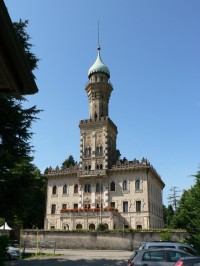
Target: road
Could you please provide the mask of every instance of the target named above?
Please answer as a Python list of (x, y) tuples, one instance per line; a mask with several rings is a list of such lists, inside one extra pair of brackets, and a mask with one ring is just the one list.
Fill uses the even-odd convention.
[(61, 254), (63, 254), (59, 256), (51, 257), (36, 258), (38, 259), (33, 258), (29, 259), (12, 261), (7, 261), (5, 266), (40, 266), (44, 265), (49, 266), (108, 266), (112, 265), (121, 266), (125, 266), (127, 265), (127, 261), (130, 256), (133, 252), (129, 251), (125, 251), (95, 250), (56, 250), (56, 253)]

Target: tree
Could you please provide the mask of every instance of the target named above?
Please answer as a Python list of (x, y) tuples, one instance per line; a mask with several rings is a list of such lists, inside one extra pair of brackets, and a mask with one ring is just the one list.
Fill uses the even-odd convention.
[(28, 20), (22, 21), (20, 18), (19, 22), (14, 22), (13, 25), (15, 29), (20, 42), (22, 46), (23, 47), (28, 60), (31, 70), (33, 70), (37, 68), (39, 60), (31, 51), (31, 49), (33, 46), (30, 42), (30, 36), (27, 32), (26, 29), (28, 25)]
[(178, 200), (179, 202), (180, 195), (178, 193), (181, 191), (178, 191), (176, 186), (175, 186), (170, 189), (171, 193), (168, 198), (169, 202), (169, 203), (172, 207), (173, 205), (174, 211), (176, 211), (178, 204)]
[[(36, 167), (32, 164), (33, 158), (31, 154), (33, 148), (30, 143), (32, 135), (31, 128), (32, 123), (37, 120), (36, 116), (40, 111), (34, 106), (30, 108), (24, 109), (22, 105), (26, 98), (16, 99), (11, 97), (1, 96), (0, 99), (0, 178), (0, 217), (4, 217), (9, 221), (16, 221), (17, 224), (22, 223), (26, 227), (31, 227), (33, 223), (41, 227), (41, 213), (44, 214), (45, 198), (45, 194), (44, 190), (45, 184), (45, 180)], [(24, 48), (31, 70), (33, 70), (37, 67), (38, 59), (31, 51), (32, 46), (29, 42), (30, 37), (26, 32), (28, 21), (20, 21), (14, 24), (15, 29), (21, 43)]]
[(68, 158), (68, 159), (65, 160), (62, 164), (62, 169), (65, 168), (69, 168), (70, 166), (74, 166), (76, 163), (72, 155), (71, 154)]
[(191, 244), (200, 252), (200, 199), (200, 172), (199, 170), (195, 176), (194, 174), (194, 176), (196, 180), (194, 186), (192, 186), (189, 190), (185, 190), (182, 195), (181, 199), (180, 199), (178, 208), (175, 217), (174, 222), (174, 226), (177, 228), (181, 228), (186, 229), (187, 232), (189, 236), (187, 241)]
[(174, 215), (174, 210), (172, 206), (173, 205), (168, 205), (168, 207), (163, 206), (163, 210), (164, 222), (166, 228), (172, 228), (173, 226), (172, 227)]

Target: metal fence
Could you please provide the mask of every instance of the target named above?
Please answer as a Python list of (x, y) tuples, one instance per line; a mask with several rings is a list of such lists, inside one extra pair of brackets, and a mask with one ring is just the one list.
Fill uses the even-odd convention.
[(36, 254), (39, 253), (44, 253), (51, 252), (55, 253), (56, 251), (56, 242), (54, 241), (23, 241), (22, 245), (23, 251), (23, 253), (27, 253), (31, 250), (35, 250)]

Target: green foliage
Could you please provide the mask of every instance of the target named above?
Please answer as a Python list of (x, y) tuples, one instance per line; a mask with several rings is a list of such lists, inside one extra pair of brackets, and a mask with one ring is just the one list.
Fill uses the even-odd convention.
[(68, 158), (68, 159), (65, 160), (62, 164), (62, 169), (65, 168), (69, 168), (70, 166), (74, 166), (76, 163), (72, 155), (71, 154)]
[(165, 228), (173, 228), (173, 221), (175, 213), (173, 209), (172, 205), (168, 205), (168, 207), (165, 207), (163, 204), (163, 210), (164, 222)]
[[(33, 158), (31, 155), (33, 148), (30, 143), (32, 135), (31, 129), (32, 123), (37, 120), (37, 114), (42, 110), (38, 110), (35, 106), (25, 109), (22, 105), (26, 98), (21, 98), (20, 100), (10, 97), (1, 96), (0, 99), (0, 178), (0, 217), (3, 217), (13, 225), (28, 227), (32, 227), (34, 223), (37, 227), (42, 227), (45, 204), (45, 191), (46, 181), (37, 168), (32, 164)], [(31, 70), (33, 70), (37, 67), (38, 59), (31, 52), (32, 44), (29, 43), (30, 37), (26, 31), (28, 21), (23, 22), (21, 19), (20, 21), (14, 24), (15, 29), (27, 57)]]
[(162, 232), (160, 235), (160, 240), (163, 241), (172, 241), (172, 236), (171, 232), (167, 231), (166, 232)]
[(0, 218), (0, 228), (3, 224), (4, 226), (5, 220), (4, 218)]
[(108, 225), (104, 223), (99, 223), (97, 226), (96, 230), (99, 231), (104, 231), (108, 230)]
[(30, 37), (26, 30), (26, 29), (28, 25), (28, 20), (22, 21), (20, 18), (19, 22), (14, 22), (13, 25), (17, 34), (18, 37), (21, 44), (24, 49), (26, 55), (30, 66), (30, 69), (33, 70), (37, 67), (39, 60), (31, 51), (31, 50), (33, 46), (29, 41), (30, 41)]
[(9, 240), (8, 236), (6, 235), (1, 235), (0, 238), (0, 265), (4, 265), (4, 261), (6, 256), (6, 250), (8, 246)]
[(174, 220), (174, 227), (177, 228), (182, 228), (186, 230), (189, 236), (187, 240), (187, 241), (195, 247), (198, 251), (200, 254), (200, 200), (200, 171), (198, 171), (196, 175), (194, 175), (196, 182), (191, 188), (183, 193), (181, 198), (179, 202), (179, 206), (176, 213)]

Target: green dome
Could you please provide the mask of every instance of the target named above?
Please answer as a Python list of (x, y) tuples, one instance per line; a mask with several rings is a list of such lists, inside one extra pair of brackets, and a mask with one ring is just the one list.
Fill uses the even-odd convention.
[(98, 53), (97, 58), (93, 65), (91, 67), (88, 72), (88, 77), (89, 77), (94, 73), (103, 73), (107, 74), (108, 77), (110, 77), (110, 72), (109, 70), (103, 62), (100, 55), (100, 48), (98, 45)]

